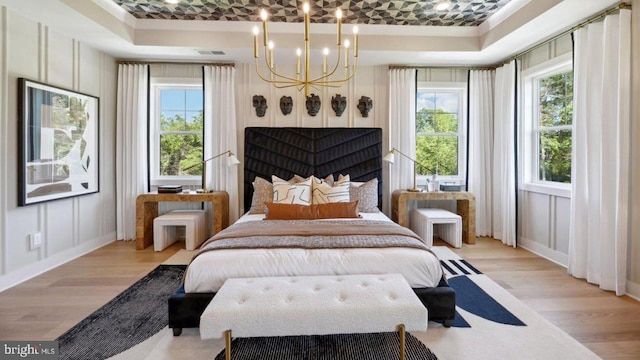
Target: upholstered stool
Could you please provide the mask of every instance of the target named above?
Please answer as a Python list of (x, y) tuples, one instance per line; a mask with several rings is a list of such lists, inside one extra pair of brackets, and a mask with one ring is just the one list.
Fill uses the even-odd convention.
[(195, 250), (205, 239), (206, 227), (204, 211), (200, 210), (189, 210), (187, 211), (175, 211), (159, 216), (154, 219), (154, 251), (161, 251), (172, 244), (177, 241), (176, 230), (177, 226), (185, 226), (185, 238), (186, 250)]
[(244, 278), (228, 279), (223, 285), (200, 317), (200, 334), (202, 339), (220, 338), (224, 336), (226, 341), (226, 359), (231, 359), (231, 336), (240, 337), (285, 336), (388, 332), (398, 331), (400, 338), (400, 358), (404, 360), (404, 341), (405, 331), (427, 331), (428, 311), (401, 274), (396, 274), (363, 275)]
[(411, 210), (411, 215), (410, 228), (423, 239), (428, 246), (432, 246), (434, 231), (436, 231), (440, 238), (456, 248), (462, 247), (462, 223), (461, 216), (446, 210), (433, 208), (421, 208)]

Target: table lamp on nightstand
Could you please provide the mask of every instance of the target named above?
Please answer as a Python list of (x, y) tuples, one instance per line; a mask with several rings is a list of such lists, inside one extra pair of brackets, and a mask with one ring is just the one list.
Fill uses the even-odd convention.
[[(240, 164), (240, 162), (237, 158), (234, 153), (229, 150), (224, 152), (207, 159), (206, 159), (201, 162), (202, 166), (202, 188), (195, 191), (198, 193), (208, 193), (214, 190), (208, 190), (206, 186), (206, 177), (207, 167), (206, 165), (208, 161), (215, 159), (224, 155), (228, 155), (227, 162), (228, 167), (236, 166)], [(185, 171), (198, 165), (198, 164), (182, 169)]]
[(407, 189), (407, 191), (414, 192), (420, 192), (424, 190), (417, 188), (417, 164), (422, 165), (420, 166), (426, 167), (424, 164), (420, 163), (416, 160), (401, 152), (397, 148), (392, 148), (383, 158), (383, 160), (391, 164), (393, 164), (395, 160), (395, 152), (405, 157), (413, 162), (413, 188)]

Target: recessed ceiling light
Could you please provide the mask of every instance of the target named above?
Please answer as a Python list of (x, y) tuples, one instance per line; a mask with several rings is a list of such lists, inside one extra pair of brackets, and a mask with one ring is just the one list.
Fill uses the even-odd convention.
[(447, 10), (451, 7), (451, 2), (448, 0), (442, 0), (444, 1), (440, 1), (435, 5), (435, 9), (438, 11), (442, 11)]

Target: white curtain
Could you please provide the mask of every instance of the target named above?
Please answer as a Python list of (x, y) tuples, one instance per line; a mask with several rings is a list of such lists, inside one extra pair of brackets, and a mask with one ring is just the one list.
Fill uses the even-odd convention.
[(468, 179), (467, 190), (475, 195), (476, 211), (476, 236), (493, 236), (492, 225), (493, 175), (493, 154), (494, 86), (495, 70), (471, 70), (469, 76), (469, 127), (468, 132), (469, 140)]
[(568, 272), (577, 278), (585, 278), (589, 283), (599, 284), (602, 289), (615, 291), (617, 295), (625, 294), (628, 232), (629, 190), (631, 71), (631, 10), (620, 10), (619, 14), (607, 16), (604, 21), (591, 24), (574, 32), (574, 123), (572, 161), (572, 189)]
[(118, 68), (118, 80), (116, 124), (116, 212), (117, 240), (136, 240), (136, 199), (138, 195), (147, 191), (148, 178), (147, 149), (147, 127), (148, 115), (147, 111), (148, 95), (148, 65), (137, 64), (137, 65), (120, 64)]
[[(389, 69), (389, 122), (388, 126), (389, 142), (389, 149), (395, 148), (414, 159), (416, 154), (415, 148), (416, 74), (416, 69)], [(402, 156), (395, 156), (395, 164), (389, 164), (388, 171), (389, 176), (388, 181), (388, 188), (391, 192), (397, 189), (405, 189), (413, 187), (413, 162)], [(383, 202), (383, 208), (385, 213), (390, 214), (390, 208), (391, 200), (390, 195)]]
[(516, 246), (516, 188), (515, 174), (516, 170), (515, 161), (515, 147), (516, 96), (517, 74), (518, 63), (514, 60), (509, 63), (497, 68), (495, 77), (494, 118), (493, 134), (494, 138), (493, 151), (493, 199), (492, 218), (493, 234), (494, 238), (500, 239), (505, 245)]
[[(205, 125), (204, 134), (204, 158), (207, 159), (229, 150), (237, 155), (237, 142), (235, 96), (235, 68), (230, 66), (205, 65), (204, 70), (204, 121)], [(229, 220), (232, 224), (239, 218), (238, 172), (241, 166), (228, 167), (226, 155), (207, 163), (207, 189), (226, 191), (229, 195)]]

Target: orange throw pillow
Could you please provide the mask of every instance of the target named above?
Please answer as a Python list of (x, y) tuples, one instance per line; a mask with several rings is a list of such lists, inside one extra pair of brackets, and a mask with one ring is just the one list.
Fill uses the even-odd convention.
[(317, 209), (316, 214), (316, 219), (343, 218), (359, 218), (358, 207), (358, 201), (351, 202), (341, 202), (321, 204), (317, 204), (311, 205)]
[(315, 219), (315, 210), (312, 206), (295, 204), (279, 203), (270, 203), (266, 202), (265, 205), (265, 220), (287, 220), (310, 219), (310, 220)]
[(348, 202), (307, 205), (265, 202), (266, 212), (265, 220), (310, 220), (319, 219), (342, 218), (360, 218), (357, 210), (358, 206), (358, 201)]

